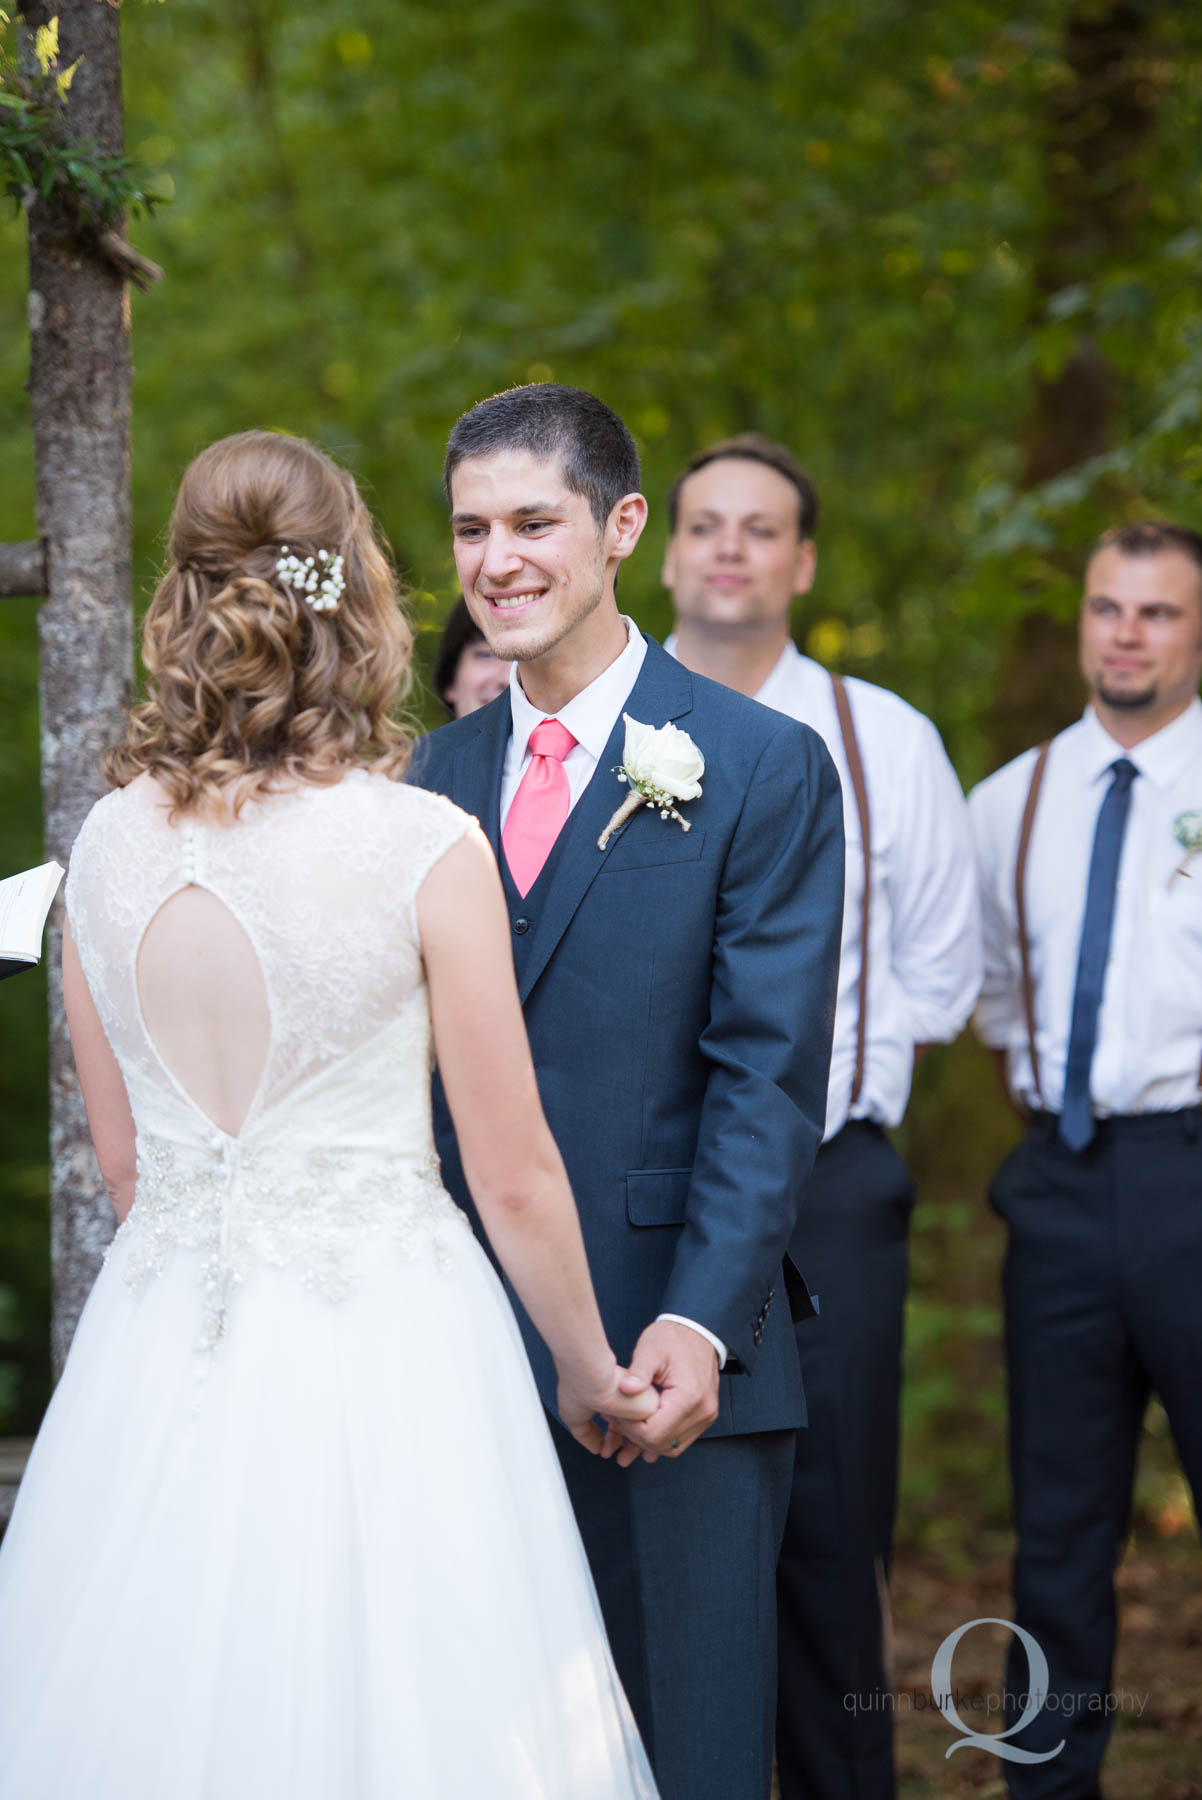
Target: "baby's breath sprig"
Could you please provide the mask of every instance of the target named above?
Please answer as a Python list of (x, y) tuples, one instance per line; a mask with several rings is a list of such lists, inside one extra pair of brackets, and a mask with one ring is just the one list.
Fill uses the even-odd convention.
[(306, 602), (315, 612), (333, 612), (337, 610), (346, 586), (342, 555), (320, 549), (304, 558), (290, 552), (287, 545), (281, 545), (281, 553), (275, 565), (281, 580)]
[(642, 806), (659, 811), (661, 818), (676, 820), (686, 832), (691, 828), (690, 822), (683, 817), (673, 803), (674, 797), (648, 783), (635, 782), (623, 768), (617, 767), (615, 772), (621, 782), (630, 784), (632, 790), (612, 817), (598, 840), (598, 848), (604, 850), (611, 836)]
[(1192, 878), (1188, 865), (1192, 858), (1202, 852), (1202, 810), (1187, 810), (1177, 815), (1173, 826), (1175, 840), (1185, 852), (1183, 859), (1169, 878), (1169, 887), (1180, 876)]
[(598, 848), (603, 851), (611, 838), (640, 807), (658, 811), (662, 820), (674, 820), (687, 833), (691, 828), (676, 804), (700, 798), (705, 765), (703, 757), (689, 736), (670, 722), (656, 730), (624, 714), (626, 736), (622, 764), (613, 769), (619, 781), (631, 790), (598, 838)]

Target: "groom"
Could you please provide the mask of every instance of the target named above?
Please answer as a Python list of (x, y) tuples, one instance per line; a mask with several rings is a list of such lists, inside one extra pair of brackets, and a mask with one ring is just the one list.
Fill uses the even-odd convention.
[[(533, 384), (481, 401), (455, 424), (445, 462), (457, 571), (468, 606), (494, 652), (513, 663), (508, 693), (420, 746), (413, 779), (475, 813), (496, 850), (509, 905), (516, 969), (545, 1111), (572, 1180), (603, 1318), (616, 1353), (662, 1400), (646, 1426), (624, 1428), (647, 1455), (624, 1473), (552, 1427), (621, 1676), (667, 1800), (767, 1800), (775, 1701), (775, 1565), (788, 1504), (794, 1431), (806, 1417), (782, 1260), (823, 1127), (843, 897), (842, 808), (837, 777), (821, 740), (806, 727), (684, 670), (618, 612), (614, 584), (647, 521), (636, 448), (622, 421), (592, 395), (556, 384)], [(674, 803), (681, 820), (642, 806), (598, 847), (630, 789), (619, 782), (626, 716), (655, 729), (671, 722), (705, 758), (700, 794)], [(470, 1209), (452, 1129), (440, 1102), (436, 1123), (446, 1185)], [(519, 1308), (519, 1318), (544, 1403), (554, 1412), (555, 1380), (549, 1355)], [(810, 1311), (805, 1289), (794, 1281), (795, 1308)]]

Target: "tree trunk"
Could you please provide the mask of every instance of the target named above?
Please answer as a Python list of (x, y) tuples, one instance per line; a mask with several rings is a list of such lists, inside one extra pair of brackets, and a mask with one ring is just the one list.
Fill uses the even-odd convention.
[[(29, 207), (31, 394), (38, 529), (45, 550), (48, 597), (40, 612), (40, 684), (42, 778), (47, 855), (65, 863), (86, 812), (105, 790), (99, 755), (122, 734), (132, 686), (129, 460), (130, 388), (128, 293), (123, 281), (110, 266), (80, 247), (36, 198)], [(90, 1142), (64, 1018), (60, 972), (61, 908), (56, 906), (47, 942), (50, 1006), (51, 1166), (51, 1244), (54, 1296), (53, 1355), (59, 1371), (114, 1224)], [(104, 0), (31, 0), (21, 8), (27, 56), (33, 31), (58, 16), (61, 67), (83, 57), (70, 91), (65, 120), (71, 135), (118, 154), (123, 148), (118, 9)]]
[[(1037, 316), (1041, 319), (1049, 296), (1077, 283), (1089, 284), (1101, 270), (1120, 262), (1135, 238), (1148, 197), (1137, 164), (1156, 119), (1157, 85), (1150, 69), (1149, 37), (1157, 8), (1152, 0), (1081, 0), (1066, 19), (1061, 56), (1071, 79), (1052, 89), (1045, 118), (1043, 150), (1047, 211), (1034, 281)], [(1035, 612), (1021, 620), (1003, 652), (998, 670), (993, 736), (998, 764), (1061, 730), (1075, 715), (1081, 693), (1074, 624)], [(1034, 487), (1104, 452), (1109, 446), (1115, 395), (1112, 372), (1086, 326), (1058, 374), (1035, 380), (1025, 437), (1024, 487)], [(1065, 546), (1061, 556), (1077, 578), (1079, 546)]]
[[(1105, 269), (1119, 263), (1135, 238), (1146, 197), (1137, 159), (1155, 123), (1156, 83), (1147, 66), (1154, 5), (1137, 0), (1078, 0), (1065, 21), (1060, 55), (1071, 79), (1052, 89), (1045, 116), (1042, 147), (1046, 208), (1034, 273), (1033, 322), (1042, 322), (1049, 296), (1077, 283), (1089, 284)], [(1078, 714), (1083, 701), (1075, 624), (1045, 612), (1030, 612), (1010, 632), (999, 657), (990, 724), (995, 767), (1063, 729)], [(963, 1048), (944, 1064), (936, 1087), (927, 1091), (931, 1070), (920, 1070), (908, 1122), (907, 1153), (922, 1192), (955, 1193), (949, 1181), (949, 1145), (972, 1142), (976, 1161), (963, 1167), (961, 1188), (985, 1179), (1010, 1144), (1008, 1120), (992, 1101), (995, 1077), (983, 1050)], [(1024, 441), (1024, 487), (1031, 488), (1105, 451), (1110, 444), (1116, 395), (1112, 373), (1088, 327), (1084, 327), (1059, 373), (1033, 383)], [(1065, 545), (1055, 553), (1077, 580), (1081, 545)], [(949, 1240), (947, 1254), (960, 1255), (955, 1240)], [(981, 1302), (992, 1304), (990, 1292), (980, 1291)]]

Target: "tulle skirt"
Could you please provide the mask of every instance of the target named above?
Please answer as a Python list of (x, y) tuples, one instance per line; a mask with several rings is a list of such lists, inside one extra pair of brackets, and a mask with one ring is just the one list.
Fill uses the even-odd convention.
[(456, 1242), (444, 1262), (387, 1248), (368, 1260), (355, 1290), (337, 1302), (309, 1290), (294, 1272), (259, 1268), (237, 1288), (217, 1347), (202, 1350), (203, 1272), (199, 1253), (176, 1249), (160, 1272), (135, 1291), (124, 1278), (130, 1246), (118, 1239), (93, 1292), (31, 1460), (0, 1557), (0, 1797), (16, 1800), (653, 1800), (655, 1786), (610, 1657), (588, 1570), (515, 1321), (495, 1275), (469, 1233), (450, 1228)]

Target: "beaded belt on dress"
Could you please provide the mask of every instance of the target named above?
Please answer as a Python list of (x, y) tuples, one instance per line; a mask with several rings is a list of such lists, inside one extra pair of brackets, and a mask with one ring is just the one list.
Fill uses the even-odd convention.
[(204, 1345), (211, 1347), (225, 1333), (231, 1292), (256, 1267), (292, 1270), (305, 1285), (336, 1301), (347, 1296), (362, 1266), (365, 1242), (383, 1237), (408, 1256), (426, 1247), (444, 1265), (451, 1253), (447, 1226), (469, 1229), (466, 1218), (442, 1186), (438, 1161), (432, 1151), (421, 1157), (357, 1148), (294, 1148), (280, 1142), (248, 1143), (227, 1136), (211, 1147), (175, 1143), (143, 1133), (138, 1138), (138, 1173), (135, 1203), (109, 1249), (127, 1245), (125, 1279), (135, 1289), (162, 1270), (174, 1249), (206, 1253)]

